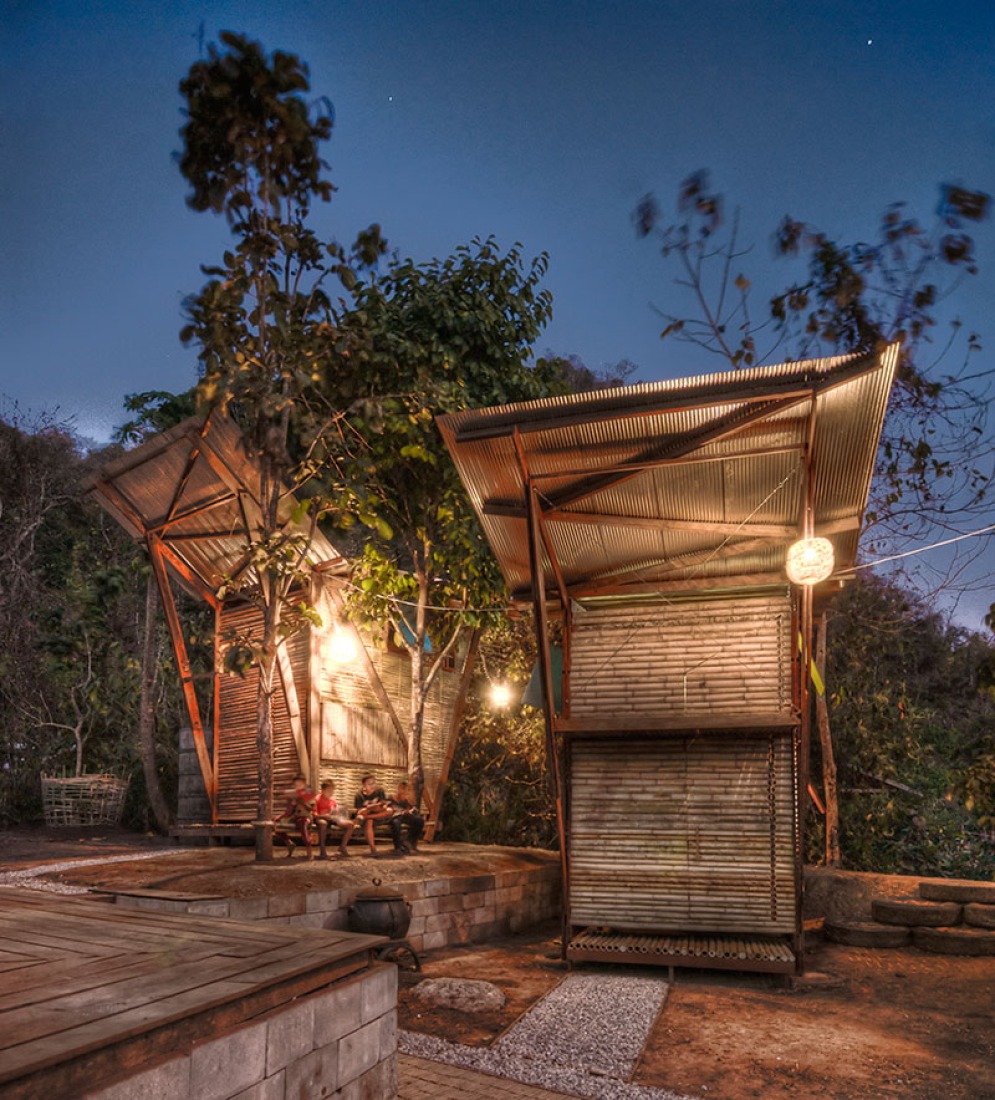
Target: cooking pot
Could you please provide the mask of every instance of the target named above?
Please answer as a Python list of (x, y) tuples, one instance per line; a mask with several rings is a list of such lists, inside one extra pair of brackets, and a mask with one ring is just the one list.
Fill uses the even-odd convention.
[(386, 936), (390, 939), (402, 939), (406, 933), (411, 921), (410, 906), (396, 889), (382, 886), (382, 879), (375, 878), (371, 887), (358, 892), (355, 896), (353, 905), (348, 908), (348, 928), (353, 932)]

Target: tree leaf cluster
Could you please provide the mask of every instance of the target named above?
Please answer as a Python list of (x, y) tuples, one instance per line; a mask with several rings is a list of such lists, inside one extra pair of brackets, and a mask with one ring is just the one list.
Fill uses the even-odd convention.
[[(84, 498), (80, 484), (88, 472), (117, 451), (85, 455), (69, 426), (45, 420), (30, 424), (10, 416), (0, 417), (0, 691), (0, 821), (9, 824), (35, 821), (41, 814), (39, 775), (108, 771), (132, 779), (125, 820), (146, 829), (150, 823), (138, 743), (142, 640), (145, 616), (144, 596), (148, 567), (144, 554), (101, 509)], [(176, 731), (187, 720), (164, 626), (157, 625), (153, 655), (157, 668), (154, 703), (159, 778), (168, 791), (175, 792), (177, 760)], [(190, 651), (197, 670), (210, 669), (210, 651), (194, 643)], [(187, 619), (198, 630), (196, 608)]]
[(953, 626), (909, 591), (887, 581), (865, 577), (846, 590), (830, 618), (827, 678), (830, 714), (840, 786), (841, 847), (845, 867), (861, 870), (946, 876), (989, 877), (995, 869), (995, 852), (984, 833), (993, 823), (991, 801), (979, 796), (979, 781), (994, 750), (995, 700), (984, 688), (995, 658), (990, 640)]

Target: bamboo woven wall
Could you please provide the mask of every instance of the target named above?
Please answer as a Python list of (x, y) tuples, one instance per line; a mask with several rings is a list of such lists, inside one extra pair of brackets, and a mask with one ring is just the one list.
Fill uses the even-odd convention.
[[(225, 675), (220, 679), (219, 730), (215, 758), (218, 783), (218, 817), (221, 822), (248, 821), (255, 818), (258, 798), (256, 732), (256, 707), (259, 671), (251, 668), (244, 677)], [(282, 792), (289, 788), (300, 767), (282, 683), (278, 675), (273, 707), (275, 809), (278, 814), (283, 808)], [(306, 736), (306, 704), (308, 693), (309, 641), (307, 631), (301, 631), (287, 641)], [(231, 629), (241, 634), (251, 630), (261, 634), (261, 612), (252, 605), (225, 605), (221, 615), (221, 633)]]
[[(315, 602), (324, 626), (313, 631), (312, 658), (314, 671), (312, 707), (320, 730), (320, 779), (334, 781), (339, 802), (350, 806), (364, 774), (373, 773), (388, 792), (407, 776), (407, 756), (360, 660), (338, 663), (325, 659), (325, 642), (336, 629), (337, 613), (325, 587), (336, 584), (335, 578), (316, 578)], [(442, 671), (437, 678), (425, 707), (422, 752), (426, 796), (434, 805), (449, 744), (451, 720), (458, 690), (459, 676), (455, 671)], [(403, 728), (407, 732), (411, 712), (410, 693), (410, 660), (406, 655), (388, 651), (381, 635), (362, 629), (365, 649)]]
[(587, 610), (576, 617), (572, 636), (571, 715), (573, 719), (654, 715), (772, 714), (791, 709), (791, 606), (787, 591), (759, 597), (664, 605), (611, 605)]
[[(571, 752), (570, 859), (569, 919), (572, 925), (604, 925), (620, 930), (650, 930), (662, 932), (792, 933), (795, 919), (793, 759), (791, 737), (711, 733), (700, 737), (621, 742), (617, 739), (574, 742)], [(770, 798), (774, 808), (772, 845)], [(769, 767), (769, 752), (773, 751), (773, 771)]]

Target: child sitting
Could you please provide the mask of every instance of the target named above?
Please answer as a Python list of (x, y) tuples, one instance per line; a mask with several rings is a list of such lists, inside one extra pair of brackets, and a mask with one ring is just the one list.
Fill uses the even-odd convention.
[[(315, 794), (308, 786), (306, 778), (302, 773), (294, 777), (293, 786), (284, 793), (287, 800), (284, 812), (277, 817), (276, 821), (291, 820), (305, 846), (308, 860), (313, 858), (310, 830), (312, 815), (315, 805)], [(283, 837), (287, 848), (287, 858), (291, 858), (296, 845), (292, 836), (288, 834)]]
[(333, 826), (340, 825), (344, 827), (344, 834), (338, 850), (343, 857), (348, 855), (347, 846), (355, 828), (355, 823), (342, 811), (334, 797), (334, 783), (329, 780), (322, 783), (320, 793), (316, 800), (315, 820), (317, 824), (320, 850), (319, 859), (328, 859), (326, 844), (328, 829)]

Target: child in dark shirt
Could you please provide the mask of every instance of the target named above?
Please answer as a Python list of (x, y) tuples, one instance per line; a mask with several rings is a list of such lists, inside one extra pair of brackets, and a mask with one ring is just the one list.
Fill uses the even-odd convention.
[(385, 820), (392, 816), (393, 810), (382, 788), (378, 787), (374, 775), (365, 775), (362, 780), (362, 786), (355, 798), (355, 828), (361, 828), (367, 841), (371, 855), (376, 858), (378, 854), (374, 837), (374, 822)]

